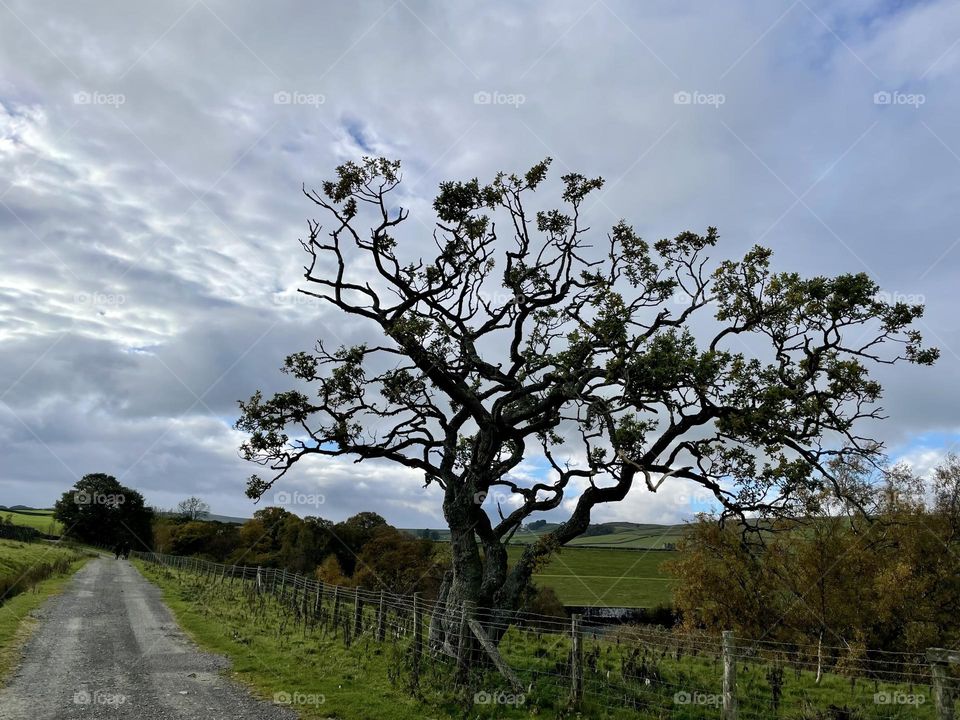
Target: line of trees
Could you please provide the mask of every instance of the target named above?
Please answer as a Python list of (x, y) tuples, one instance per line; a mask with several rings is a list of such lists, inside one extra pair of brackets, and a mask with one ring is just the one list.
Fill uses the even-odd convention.
[(917, 653), (931, 646), (960, 647), (960, 459), (952, 454), (935, 470), (932, 487), (903, 464), (885, 470), (879, 483), (862, 467), (848, 468), (842, 478), (860, 507), (847, 503), (840, 505), (827, 490), (807, 493), (805, 518), (754, 526), (755, 533), (745, 533), (742, 527), (718, 525), (715, 518), (702, 516), (681, 544), (677, 559), (668, 564), (678, 579), (674, 600), (687, 627), (734, 631), (746, 637), (846, 648), (847, 654), (868, 648)]
[[(184, 513), (157, 518), (154, 523), (154, 545), (158, 551), (176, 555), (199, 556), (213, 561), (254, 566), (283, 568), (302, 574), (312, 574), (330, 584), (387, 590), (399, 594), (421, 593), (427, 599), (437, 599), (450, 563), (449, 544), (437, 542), (425, 532), (414, 535), (389, 525), (383, 517), (373, 512), (362, 512), (338, 523), (314, 516), (300, 517), (280, 507), (266, 507), (257, 511), (253, 518), (241, 525), (205, 520), (194, 520)], [(543, 614), (564, 615), (563, 607), (552, 588), (531, 587), (525, 599), (524, 609)]]
[(312, 516), (302, 518), (280, 507), (266, 507), (257, 511), (253, 518), (241, 525), (191, 518), (188, 513), (158, 518), (154, 524), (154, 545), (160, 551), (178, 555), (198, 556), (215, 561), (253, 566), (276, 567), (303, 574), (313, 574), (330, 583), (388, 589), (395, 592), (419, 592), (431, 595), (436, 594), (443, 577), (443, 554), (433, 542), (413, 536), (390, 525), (378, 513), (362, 512), (340, 523)]

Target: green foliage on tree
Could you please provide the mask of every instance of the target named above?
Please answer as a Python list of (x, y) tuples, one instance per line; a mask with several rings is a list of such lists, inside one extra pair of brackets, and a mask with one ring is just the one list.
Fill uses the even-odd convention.
[[(622, 500), (639, 485), (654, 493), (663, 481), (687, 480), (707, 489), (726, 517), (798, 515), (808, 492), (824, 489), (843, 495), (830, 461), (879, 462), (883, 449), (862, 434), (864, 422), (880, 417), (881, 386), (870, 374), (871, 366), (903, 360), (926, 365), (937, 359), (912, 325), (924, 308), (882, 299), (877, 285), (866, 273), (808, 277), (775, 269), (770, 249), (754, 246), (740, 258), (713, 260), (720, 238), (715, 227), (648, 242), (623, 220), (604, 233), (587, 226), (587, 200), (604, 181), (570, 172), (560, 178), (556, 203), (535, 196), (548, 185), (549, 159), (525, 173), (442, 183), (433, 205), (437, 217), (426, 258), (401, 241), (410, 212), (399, 206), (400, 163), (368, 158), (337, 167), (336, 178), (305, 195), (331, 219), (327, 229), (310, 220), (304, 293), (327, 303), (337, 317), (367, 326), (377, 337), (369, 343), (330, 349), (324, 340), (285, 359), (291, 388), (268, 398), (258, 392), (242, 405), (237, 427), (248, 434), (241, 452), (271, 470), (272, 478), (251, 477), (247, 494), (258, 498), (302, 459), (346, 456), (359, 461), (385, 461), (416, 470), (443, 492), (442, 509), (451, 534), (452, 575), (444, 596), (453, 616), (464, 599), (502, 610), (500, 627), (518, 610), (536, 564), (588, 529), (593, 508)], [(560, 509), (567, 499), (567, 518), (527, 548), (512, 568), (507, 562), (506, 543), (537, 514)], [(521, 483), (512, 472), (532, 454), (545, 458), (552, 472), (541, 480)], [(507, 493), (515, 500), (486, 510), (483, 499)]]
[(115, 477), (101, 473), (87, 474), (76, 482), (72, 489), (63, 494), (54, 507), (54, 518), (62, 524), (65, 536), (90, 544), (113, 547), (120, 543), (129, 543), (133, 550), (150, 550), (152, 546), (152, 528), (153, 511), (146, 506), (140, 493), (119, 483)]
[(174, 555), (189, 556), (198, 556), (222, 563), (234, 552), (239, 542), (240, 532), (239, 526), (229, 523), (204, 520), (185, 521), (181, 518), (156, 518), (154, 522), (154, 543), (157, 550)]

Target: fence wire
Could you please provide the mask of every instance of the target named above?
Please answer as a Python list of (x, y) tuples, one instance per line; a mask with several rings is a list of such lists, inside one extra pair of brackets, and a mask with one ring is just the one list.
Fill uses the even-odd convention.
[[(651, 627), (529, 613), (505, 614), (501, 609), (455, 607), (416, 595), (402, 595), (383, 590), (335, 585), (282, 569), (231, 565), (189, 557), (133, 552), (140, 560), (168, 568), (203, 592), (231, 593), (241, 604), (243, 617), (260, 621), (272, 618), (285, 630), (339, 638), (346, 644), (383, 642), (391, 648), (390, 679), (417, 694), (426, 686), (454, 689), (470, 704), (498, 703), (564, 709), (577, 708), (601, 718), (781, 718), (898, 720), (902, 718), (951, 719), (958, 688), (953, 669), (942, 661), (932, 664), (926, 654), (878, 651), (820, 644), (796, 644)], [(475, 620), (492, 649), (486, 648), (468, 621)]]

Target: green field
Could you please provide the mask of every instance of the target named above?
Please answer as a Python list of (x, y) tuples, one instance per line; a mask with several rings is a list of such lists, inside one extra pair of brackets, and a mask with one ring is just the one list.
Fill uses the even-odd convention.
[[(628, 549), (664, 549), (676, 545), (687, 531), (687, 526), (683, 524), (672, 525), (644, 524), (625, 522), (609, 522), (611, 523), (592, 524), (587, 534), (578, 537), (568, 543), (566, 547), (604, 547)], [(524, 528), (517, 532), (511, 540), (511, 544), (523, 545), (534, 542), (543, 535), (555, 529), (558, 525), (549, 523), (544, 526), (533, 530)], [(430, 530), (437, 541), (449, 541), (449, 531), (445, 529)], [(415, 529), (406, 529), (410, 534), (421, 535), (423, 531)]]
[(53, 509), (32, 509), (26, 510), (0, 509), (0, 521), (4, 521), (9, 517), (13, 524), (33, 528), (45, 534), (60, 536), (63, 526), (53, 518)]
[[(606, 523), (591, 526), (590, 534), (580, 536), (568, 543), (567, 547), (603, 547), (633, 549), (661, 549), (678, 543), (686, 531), (686, 525), (664, 525), (625, 523)], [(541, 533), (526, 531), (517, 532), (512, 542), (524, 544), (536, 541)], [(554, 527), (548, 525), (547, 529)]]
[[(630, 607), (653, 607), (671, 604), (673, 580), (661, 566), (678, 554), (674, 551), (631, 551), (597, 548), (566, 548), (553, 558), (545, 568), (533, 577), (538, 585), (553, 587), (563, 605)], [(523, 552), (522, 547), (512, 545), (508, 552), (512, 562)]]
[(50, 542), (42, 542), (26, 543), (0, 539), (0, 586), (4, 586), (19, 577), (30, 574), (35, 569), (62, 561), (71, 561), (78, 558), (79, 554), (75, 549), (60, 546)]
[[(387, 611), (386, 624), (400, 632), (388, 632), (383, 643), (374, 640), (375, 607), (366, 607), (361, 617), (362, 632), (346, 647), (344, 623), (331, 622), (329, 597), (316, 624), (296, 623), (291, 603), (281, 604), (274, 595), (254, 593), (249, 585), (208, 582), (204, 574), (179, 573), (137, 560), (135, 565), (160, 588), (178, 621), (203, 648), (230, 656), (235, 676), (251, 685), (262, 698), (299, 696), (308, 700), (295, 708), (301, 717), (352, 720), (373, 717), (389, 720), (404, 718), (486, 718), (581, 717), (602, 720), (697, 720), (719, 717), (722, 665), (717, 656), (720, 639), (697, 636), (686, 638), (650, 628), (627, 628), (584, 637), (584, 700), (573, 714), (568, 706), (570, 641), (565, 620), (547, 628), (511, 629), (500, 643), (500, 652), (521, 682), (523, 702), (499, 704), (472, 703), (478, 696), (512, 692), (499, 674), (478, 664), (462, 690), (454, 687), (454, 661), (441, 654), (422, 653), (418, 692), (410, 693), (411, 667), (410, 640), (394, 610)], [(742, 718), (855, 718), (859, 720), (934, 719), (933, 703), (902, 707), (876, 703), (875, 693), (929, 696), (926, 683), (894, 684), (866, 677), (862, 667), (844, 676), (827, 672), (818, 684), (812, 671), (800, 664), (782, 673), (779, 707), (774, 710), (771, 674), (782, 660), (744, 656), (737, 663), (737, 690)], [(705, 703), (690, 703), (690, 696), (704, 697)]]

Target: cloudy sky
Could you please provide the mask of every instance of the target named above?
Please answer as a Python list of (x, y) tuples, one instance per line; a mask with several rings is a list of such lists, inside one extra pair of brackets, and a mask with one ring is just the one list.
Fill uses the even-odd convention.
[[(462, 3), (403, 0), (361, 3), (176, 0), (160, 3), (0, 0), (0, 442), (0, 503), (46, 506), (85, 472), (110, 472), (162, 507), (196, 493), (222, 514), (249, 515), (255, 508), (242, 492), (250, 468), (237, 457), (236, 400), (283, 387), (278, 368), (288, 352), (311, 347), (317, 337), (349, 342), (356, 329), (296, 295), (303, 260), (297, 240), (315, 209), (300, 195), (301, 184), (318, 185), (338, 163), (369, 153), (403, 160), (406, 198), (427, 240), (432, 193), (440, 180), (525, 169), (549, 154), (557, 172), (572, 169), (608, 180), (588, 219), (599, 233), (624, 216), (649, 240), (716, 224), (723, 239), (720, 254), (735, 256), (756, 242), (775, 248), (775, 267), (815, 274), (868, 271), (891, 296), (927, 302), (922, 329), (943, 354), (935, 369), (899, 367), (885, 374), (887, 422), (877, 431), (894, 455), (927, 469), (959, 438), (960, 366), (956, 280), (960, 257), (960, 7), (954, 2), (735, 0), (719, 3), (621, 1)], [(338, 519), (368, 508), (403, 526), (441, 526), (438, 501), (406, 470), (325, 460), (300, 468), (285, 486), (309, 506), (299, 510)], [(638, 487), (623, 505), (601, 511), (598, 518), (658, 522), (689, 517), (699, 500), (676, 484), (654, 495)]]

